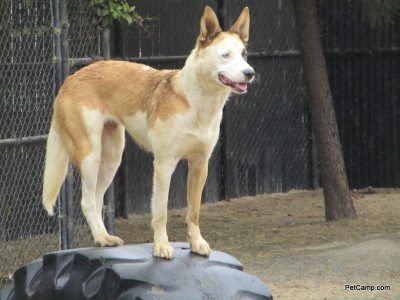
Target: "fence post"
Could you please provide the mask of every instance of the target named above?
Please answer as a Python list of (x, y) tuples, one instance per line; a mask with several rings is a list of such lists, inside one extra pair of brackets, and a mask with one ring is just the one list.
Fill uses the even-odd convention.
[[(53, 39), (54, 63), (54, 71), (55, 89), (55, 93), (57, 93), (61, 86), (63, 81), (62, 76), (62, 64), (61, 43), (60, 34), (61, 36), (60, 13), (60, 5), (59, 0), (54, 0), (52, 1), (53, 33)], [(61, 250), (67, 249), (67, 235), (65, 215), (66, 210), (65, 203), (65, 186), (63, 185), (60, 190), (57, 200), (59, 212), (58, 216), (59, 220), (59, 240)]]
[[(61, 195), (60, 193), (61, 222), (61, 249), (68, 249), (73, 247), (74, 239), (73, 241), (74, 223), (73, 196), (73, 170), (71, 165), (69, 165), (66, 179), (63, 185)], [(61, 82), (59, 88), (62, 82), (69, 74), (69, 55), (68, 32), (69, 22), (68, 24), (67, 7), (67, 0), (58, 0), (60, 36), (59, 46), (61, 71)]]
[[(229, 116), (227, 112), (226, 105), (223, 111), (223, 116), (221, 124), (220, 135), (220, 149), (221, 171), (221, 178), (220, 182), (221, 188), (221, 192), (220, 199), (223, 199), (230, 202), (229, 183), (230, 183), (229, 176), (231, 171), (229, 159), (230, 152), (229, 148), (228, 137), (228, 123)], [(226, 28), (226, 0), (219, 0), (217, 3), (217, 14), (219, 21), (220, 25), (224, 31)]]
[(115, 234), (115, 228), (114, 224), (115, 214), (114, 191), (114, 183), (112, 182), (110, 186), (107, 190), (105, 194), (105, 204), (103, 210), (104, 208), (104, 223), (107, 230), (109, 234)]
[[(114, 234), (115, 229), (114, 226), (115, 209), (114, 188), (114, 182), (111, 183), (105, 194), (104, 199), (103, 213), (105, 226), (107, 230), (110, 234)], [(109, 60), (111, 56), (110, 53), (110, 28), (106, 28), (100, 31), (100, 49), (101, 55), (105, 60)]]
[[(125, 151), (124, 152), (122, 158), (121, 166), (120, 171), (120, 184), (118, 187), (118, 202), (117, 211), (118, 215), (124, 218), (128, 218), (129, 211), (128, 210), (128, 206), (129, 200), (127, 188), (128, 184), (129, 172), (128, 168), (127, 155)], [(126, 140), (128, 139), (127, 134), (125, 138)]]

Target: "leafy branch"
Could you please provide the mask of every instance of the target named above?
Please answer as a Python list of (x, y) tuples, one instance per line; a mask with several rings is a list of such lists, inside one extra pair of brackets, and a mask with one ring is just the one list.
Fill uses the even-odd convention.
[(96, 12), (99, 18), (99, 27), (103, 29), (106, 28), (115, 20), (121, 23), (125, 22), (130, 26), (133, 22), (144, 29), (144, 21), (148, 19), (142, 17), (136, 12), (135, 7), (130, 5), (126, 0), (90, 0), (90, 6), (96, 8)]

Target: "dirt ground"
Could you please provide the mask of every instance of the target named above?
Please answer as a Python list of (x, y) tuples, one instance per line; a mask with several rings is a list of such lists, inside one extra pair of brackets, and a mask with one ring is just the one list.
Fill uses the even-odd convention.
[[(353, 192), (353, 199), (358, 215), (357, 219), (330, 223), (324, 222), (324, 205), (321, 191), (292, 191), (288, 193), (248, 197), (202, 206), (201, 221), (202, 233), (213, 249), (228, 252), (241, 261), (245, 271), (261, 278), (272, 290), (274, 299), (400, 299), (400, 189), (378, 189), (380, 190)], [(131, 215), (127, 220), (122, 219), (117, 221), (117, 234), (123, 238), (126, 243), (141, 243), (151, 241), (150, 215)], [(186, 241), (184, 222), (185, 209), (169, 211), (168, 227), (170, 241)], [(345, 289), (346, 285), (355, 285), (390, 286), (390, 291), (360, 291)]]

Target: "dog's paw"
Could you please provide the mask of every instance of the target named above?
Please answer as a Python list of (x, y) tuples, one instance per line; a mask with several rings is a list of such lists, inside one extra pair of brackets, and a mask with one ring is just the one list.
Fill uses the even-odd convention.
[(103, 247), (112, 246), (116, 246), (123, 245), (124, 243), (124, 241), (120, 238), (116, 236), (110, 235), (105, 235), (98, 239), (96, 239), (95, 243), (98, 244)]
[(199, 254), (205, 256), (210, 256), (211, 252), (211, 249), (209, 245), (206, 240), (205, 240), (201, 237), (197, 239), (193, 239), (189, 241), (191, 246), (191, 251), (197, 254)]
[(154, 242), (153, 247), (153, 256), (168, 259), (172, 259), (173, 257), (174, 250), (167, 240), (163, 242)]

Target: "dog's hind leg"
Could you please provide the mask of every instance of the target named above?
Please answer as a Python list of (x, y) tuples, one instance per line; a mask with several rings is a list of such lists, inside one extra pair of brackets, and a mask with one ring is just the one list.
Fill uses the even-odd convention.
[(188, 160), (189, 171), (188, 175), (187, 194), (188, 207), (186, 219), (188, 240), (189, 240), (191, 247), (191, 251), (202, 255), (209, 256), (211, 252), (209, 245), (203, 238), (200, 232), (199, 225), (199, 219), (201, 200), (202, 192), (206, 181), (208, 169), (208, 158), (201, 156), (195, 156)]
[(155, 158), (153, 164), (154, 168), (153, 183), (153, 193), (151, 202), (152, 218), (152, 222), (151, 222), (154, 233), (153, 256), (172, 259), (173, 255), (173, 249), (169, 243), (168, 239), (166, 226), (167, 222), (168, 199), (170, 183), (172, 174), (177, 164), (177, 160), (172, 158), (159, 158), (155, 153)]
[(96, 196), (97, 183), (100, 166), (102, 147), (102, 136), (105, 118), (103, 114), (96, 110), (85, 110), (82, 115), (86, 132), (85, 141), (81, 140), (81, 144), (90, 144), (89, 151), (88, 150), (78, 163), (82, 184), (82, 198), (81, 205), (83, 213), (91, 230), (93, 236), (96, 243), (102, 246), (110, 246), (122, 244), (122, 240), (118, 238), (109, 235), (106, 230), (102, 218), (97, 209)]
[[(112, 122), (107, 122), (104, 126), (102, 137), (102, 146), (101, 157), (98, 176), (97, 175), (96, 196), (96, 207), (98, 215), (102, 218), (102, 210), (105, 192), (110, 185), (121, 162), (125, 141), (125, 130), (123, 126)], [(110, 241), (111, 244), (122, 244), (123, 242), (119, 237), (109, 235), (106, 239)]]

